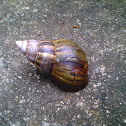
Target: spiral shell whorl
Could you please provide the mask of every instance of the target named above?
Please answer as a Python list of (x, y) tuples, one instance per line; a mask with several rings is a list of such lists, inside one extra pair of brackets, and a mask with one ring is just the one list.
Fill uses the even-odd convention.
[(16, 41), (17, 46), (21, 49), (22, 53), (26, 56), (29, 61), (36, 65), (36, 67), (40, 69), (42, 73), (47, 74), (51, 74), (52, 69), (54, 60), (54, 46), (53, 42), (48, 41), (44, 41), (30, 40), (26, 40), (22, 41)]
[(76, 44), (69, 40), (61, 39), (54, 41), (55, 49), (55, 56), (53, 68), (51, 75), (57, 82), (68, 84), (76, 86), (84, 83), (87, 78), (87, 73), (88, 65), (86, 56), (82, 49)]
[(54, 43), (50, 41), (40, 41), (39, 44), (39, 48), (35, 64), (43, 73), (47, 74), (51, 74), (52, 68), (53, 70), (54, 58)]

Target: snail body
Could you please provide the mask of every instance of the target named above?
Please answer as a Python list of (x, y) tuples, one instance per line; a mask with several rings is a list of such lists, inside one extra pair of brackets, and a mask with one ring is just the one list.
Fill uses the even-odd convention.
[(75, 43), (69, 40), (63, 39), (57, 39), (59, 40), (49, 41), (42, 41), (32, 40), (16, 41), (17, 46), (21, 49), (22, 53), (26, 56), (28, 60), (34, 64), (37, 68), (45, 74), (50, 75), (51, 75), (52, 79), (56, 82), (61, 86), (62, 85), (70, 87), (77, 87), (81, 85), (85, 86), (84, 85), (88, 83), (88, 73), (87, 75), (88, 68), (88, 64), (86, 56), (83, 50)]

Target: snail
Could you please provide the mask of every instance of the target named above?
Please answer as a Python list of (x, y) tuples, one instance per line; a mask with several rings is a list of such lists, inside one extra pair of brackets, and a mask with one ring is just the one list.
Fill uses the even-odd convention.
[(81, 89), (79, 88), (84, 88), (88, 83), (88, 64), (86, 56), (83, 50), (75, 43), (69, 40), (63, 39), (60, 39), (51, 41), (26, 40), (20, 41), (16, 41), (16, 44), (29, 61), (33, 63), (41, 72), (47, 75), (50, 75), (52, 79), (57, 85), (59, 87), (67, 91), (71, 90), (72, 91), (77, 91)]

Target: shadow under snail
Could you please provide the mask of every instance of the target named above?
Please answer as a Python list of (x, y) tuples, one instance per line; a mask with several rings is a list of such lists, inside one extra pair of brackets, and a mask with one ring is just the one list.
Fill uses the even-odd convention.
[(21, 49), (22, 53), (26, 56), (28, 60), (34, 64), (41, 72), (47, 75), (50, 75), (53, 81), (56, 82), (57, 86), (66, 91), (78, 91), (84, 88), (88, 83), (88, 64), (86, 56), (83, 50), (75, 43), (69, 40), (63, 39), (57, 39), (59, 40), (49, 41), (44, 41), (30, 40), (16, 41), (16, 45)]

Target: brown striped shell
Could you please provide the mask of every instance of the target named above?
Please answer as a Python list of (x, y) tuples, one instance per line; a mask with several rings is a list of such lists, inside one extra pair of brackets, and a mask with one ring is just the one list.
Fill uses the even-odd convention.
[(88, 64), (86, 56), (83, 50), (75, 43), (69, 40), (63, 39), (57, 39), (59, 40), (51, 41), (42, 41), (32, 40), (16, 41), (16, 43), (21, 50), (22, 52), (27, 58), (31, 62), (36, 65), (36, 67), (40, 69), (43, 73), (47, 74), (51, 74), (52, 79), (56, 82), (57, 82), (58, 86), (64, 89), (69, 91), (69, 88), (73, 89), (72, 91), (80, 90), (79, 89), (80, 87), (83, 88), (87, 85), (88, 81), (88, 73), (87, 75), (88, 68)]

